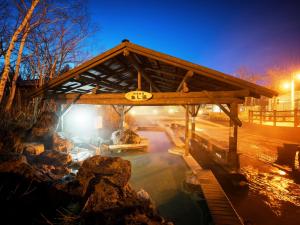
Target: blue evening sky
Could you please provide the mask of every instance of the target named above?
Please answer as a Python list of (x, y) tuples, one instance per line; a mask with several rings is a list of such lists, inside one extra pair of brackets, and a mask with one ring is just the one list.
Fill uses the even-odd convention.
[(239, 67), (246, 67), (255, 72), (262, 72), (270, 67), (286, 65), (290, 63), (294, 64), (300, 62), (300, 1), (283, 0), (279, 1), (273, 0), (173, 0), (150, 0), (146, 1), (130, 0), (114, 0), (106, 1), (89, 0), (88, 9), (91, 13), (91, 20), (100, 27), (100, 31), (89, 39), (89, 48), (94, 54), (98, 54), (120, 43), (125, 37), (134, 43), (196, 63), (228, 73), (234, 73)]

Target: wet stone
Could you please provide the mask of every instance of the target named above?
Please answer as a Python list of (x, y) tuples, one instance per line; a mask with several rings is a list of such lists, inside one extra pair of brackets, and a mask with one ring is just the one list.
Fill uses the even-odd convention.
[(23, 143), (24, 147), (23, 153), (24, 152), (25, 154), (38, 155), (39, 155), (45, 151), (44, 146), (44, 144), (40, 143), (33, 142), (31, 143)]
[(129, 129), (126, 129), (122, 131), (120, 130), (114, 131), (112, 134), (111, 139), (114, 145), (115, 144), (137, 144), (141, 143), (141, 139), (139, 135), (133, 131)]
[(118, 157), (108, 157), (94, 156), (84, 161), (77, 174), (77, 178), (82, 185), (85, 193), (92, 178), (96, 183), (96, 180), (104, 180), (107, 182), (119, 187), (124, 187), (128, 182), (130, 178), (131, 172), (131, 166), (129, 161), (122, 159)]
[(33, 166), (28, 163), (25, 156), (23, 155), (11, 153), (12, 154), (8, 154), (0, 155), (1, 160), (0, 161), (0, 173), (9, 173), (19, 175), (26, 178), (31, 180), (40, 182), (43, 181), (51, 181), (50, 177), (46, 175), (43, 171)]
[(74, 146), (74, 144), (69, 140), (62, 137), (58, 134), (56, 133), (54, 133), (52, 138), (53, 142), (53, 145), (52, 149), (57, 151), (66, 152), (70, 152)]

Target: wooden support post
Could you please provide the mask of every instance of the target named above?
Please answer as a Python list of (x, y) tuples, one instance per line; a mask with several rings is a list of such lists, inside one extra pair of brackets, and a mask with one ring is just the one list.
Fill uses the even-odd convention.
[(196, 107), (197, 106), (193, 105), (191, 107), (191, 117), (192, 115), (191, 122), (191, 138), (194, 139), (195, 135), (195, 130), (196, 124), (194, 123), (196, 123), (195, 119), (197, 114), (196, 113)]
[(125, 111), (123, 104), (121, 107), (120, 105), (120, 113), (119, 111), (120, 115), (120, 123), (119, 128), (121, 131), (122, 133), (124, 129), (124, 125)]
[(249, 110), (248, 113), (248, 121), (250, 124), (252, 120), (251, 119), (251, 110)]
[(155, 91), (160, 92), (160, 90), (157, 86), (152, 80), (150, 76), (147, 75), (147, 74), (141, 66), (137, 61), (134, 56), (134, 53), (130, 53), (129, 51), (125, 50), (124, 50), (123, 54), (126, 58), (133, 66), (136, 70), (138, 72), (140, 71), (141, 76), (148, 82)]
[(262, 125), (263, 117), (262, 107), (261, 109), (260, 107), (260, 115), (259, 113), (260, 117), (259, 115), (260, 119), (260, 125)]
[[(231, 118), (230, 121), (230, 129), (231, 131), (233, 128), (233, 133), (232, 131), (230, 132), (229, 141), (229, 151), (227, 161), (229, 165), (232, 169), (237, 170), (239, 169), (239, 157), (237, 153), (238, 134), (238, 126)], [(230, 104), (230, 111), (231, 113), (234, 117), (238, 117), (238, 105), (239, 104), (234, 103)]]
[(294, 109), (294, 127), (297, 127), (299, 123), (298, 110), (296, 109)]
[(140, 68), (138, 71), (138, 91), (141, 91), (142, 89), (141, 82), (141, 78), (142, 74), (141, 76), (142, 72)]
[(277, 118), (277, 114), (276, 116), (277, 112), (276, 110), (273, 110), (273, 126), (276, 126)]
[(185, 123), (185, 154), (186, 156), (189, 155), (190, 151), (189, 153), (189, 105), (186, 105)]

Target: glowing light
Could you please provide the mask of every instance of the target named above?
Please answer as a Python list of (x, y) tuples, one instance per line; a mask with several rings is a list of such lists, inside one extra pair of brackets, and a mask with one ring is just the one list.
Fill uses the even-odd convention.
[(277, 172), (281, 175), (286, 175), (286, 172), (282, 170), (280, 170)]
[(97, 113), (97, 109), (96, 107), (86, 106), (74, 106), (68, 113), (65, 118), (64, 121), (64, 127), (65, 131), (66, 131), (80, 137), (87, 137), (89, 136), (98, 129), (102, 127), (102, 116), (101, 116)]
[(297, 72), (294, 76), (296, 80), (300, 80), (300, 72)]
[(151, 112), (155, 115), (159, 114), (158, 113), (158, 110), (155, 109)]
[(130, 110), (130, 114), (132, 115), (136, 115), (138, 113), (134, 110)]
[(174, 114), (175, 112), (176, 111), (172, 108), (171, 107), (168, 111), (169, 114)]
[(86, 125), (85, 124), (89, 121), (89, 116), (90, 116), (87, 112), (83, 110), (81, 111), (78, 110), (74, 112), (71, 118), (72, 118), (73, 122), (77, 124), (77, 126), (81, 127)]
[(212, 111), (215, 112), (221, 112), (221, 110), (219, 106), (215, 105), (213, 105)]
[(204, 130), (200, 128), (196, 128), (195, 130), (199, 132), (205, 131)]
[(285, 81), (287, 82), (282, 83), (281, 87), (283, 88), (281, 89), (288, 90), (289, 90), (291, 86), (290, 82), (289, 82)]
[(258, 149), (260, 148), (256, 145), (252, 144), (251, 146), (254, 148)]

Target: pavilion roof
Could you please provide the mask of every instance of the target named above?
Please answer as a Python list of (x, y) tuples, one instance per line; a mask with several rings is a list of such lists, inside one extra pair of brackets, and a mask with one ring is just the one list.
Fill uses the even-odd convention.
[(94, 94), (107, 93), (123, 93), (136, 90), (138, 85), (138, 72), (141, 73), (142, 81), (142, 90), (153, 92), (179, 92), (185, 82), (190, 92), (198, 92), (207, 91), (211, 92), (247, 90), (247, 96), (242, 97), (259, 97), (261, 96), (272, 97), (278, 93), (265, 87), (235, 77), (200, 65), (196, 64), (159, 52), (137, 45), (126, 40), (117, 46), (87, 61), (65, 73), (51, 80), (43, 86), (32, 91), (29, 96), (34, 97), (41, 95), (52, 96), (64, 94), (84, 94), (93, 92)]

